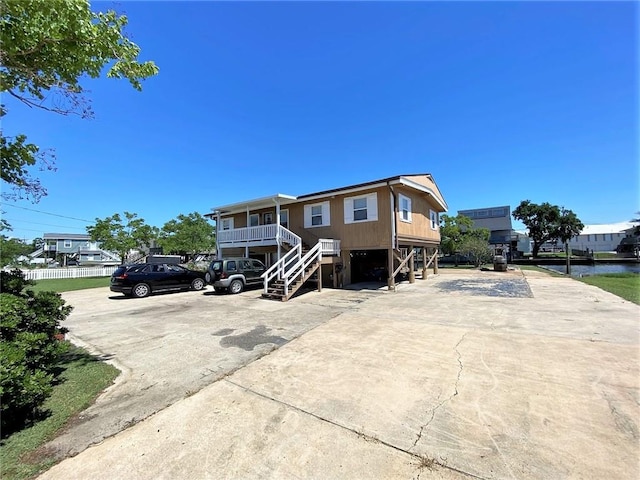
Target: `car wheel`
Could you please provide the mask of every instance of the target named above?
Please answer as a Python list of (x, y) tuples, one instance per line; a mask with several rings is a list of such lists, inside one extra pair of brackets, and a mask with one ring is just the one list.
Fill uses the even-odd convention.
[(191, 288), (196, 291), (201, 290), (204, 288), (205, 284), (204, 280), (200, 278), (197, 278), (193, 280), (191, 284)]
[(140, 298), (148, 296), (151, 292), (151, 289), (148, 284), (144, 283), (140, 283), (135, 285), (132, 290), (132, 295), (137, 298)]
[(207, 283), (211, 283), (211, 275), (208, 271), (205, 275), (205, 280)]
[(228, 288), (230, 293), (235, 294), (242, 292), (244, 286), (242, 281), (238, 279), (234, 279), (230, 284)]

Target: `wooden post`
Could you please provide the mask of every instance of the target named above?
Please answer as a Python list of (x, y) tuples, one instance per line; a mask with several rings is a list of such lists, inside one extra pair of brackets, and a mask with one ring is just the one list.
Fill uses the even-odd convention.
[(318, 292), (321, 292), (322, 290), (322, 265), (320, 264), (319, 263), (317, 271), (318, 273), (317, 278), (318, 276)]
[(411, 256), (409, 262), (409, 283), (415, 283), (415, 273), (414, 252), (414, 247), (410, 245), (409, 249), (409, 253)]
[(438, 251), (437, 246), (434, 250), (435, 257), (434, 260), (434, 265), (433, 270), (434, 274), (438, 274), (438, 258), (437, 253), (438, 255)]
[(422, 280), (427, 279), (428, 274), (427, 271), (427, 264), (428, 258), (427, 253), (427, 249), (424, 245), (422, 248), (423, 267), (422, 268)]
[(394, 262), (393, 247), (392, 247), (388, 249), (388, 289), (391, 290), (395, 290), (395, 280), (393, 277), (394, 266)]

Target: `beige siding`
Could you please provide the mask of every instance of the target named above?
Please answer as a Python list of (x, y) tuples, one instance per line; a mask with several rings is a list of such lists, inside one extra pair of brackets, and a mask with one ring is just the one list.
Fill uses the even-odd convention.
[[(340, 239), (342, 251), (392, 248), (392, 222), (395, 222), (395, 227), (400, 241), (405, 243), (415, 240), (415, 245), (426, 244), (438, 244), (440, 240), (440, 231), (431, 229), (430, 210), (440, 212), (444, 211), (430, 195), (406, 187), (395, 185), (394, 190), (396, 196), (400, 193), (410, 198), (412, 203), (412, 218), (410, 223), (401, 221), (399, 213), (395, 213), (395, 217), (392, 221), (390, 191), (388, 187), (364, 190), (355, 194), (339, 194), (329, 197), (286, 205), (281, 208), (289, 210), (289, 229), (301, 237), (305, 243), (311, 246), (315, 245), (320, 238)], [(344, 224), (344, 198), (364, 196), (373, 192), (377, 193), (377, 203), (378, 219), (373, 221)], [(330, 202), (330, 226), (304, 228), (304, 206), (318, 204), (326, 201)], [(413, 176), (408, 178), (430, 188), (435, 192), (439, 193), (434, 183), (426, 176)], [(233, 215), (235, 228), (243, 228), (247, 226), (248, 220), (246, 212)], [(274, 224), (277, 220), (275, 207), (249, 212), (260, 214), (260, 225), (264, 225), (264, 213), (268, 212), (272, 213)]]
[(398, 212), (397, 231), (399, 237), (420, 239), (424, 241), (440, 243), (440, 234), (439, 229), (435, 230), (431, 228), (430, 212), (432, 210), (437, 212), (440, 208), (429, 196), (418, 191), (406, 188), (396, 188), (397, 194), (402, 194), (411, 199), (412, 214), (410, 223), (401, 220), (400, 212)]
[[(427, 188), (431, 189), (438, 198), (438, 199), (443, 205), (447, 205), (442, 194), (437, 186), (433, 180), (429, 176), (425, 175), (416, 175), (414, 176), (406, 176), (407, 179), (427, 187)], [(433, 202), (436, 211), (441, 212), (447, 211), (437, 204), (437, 202)]]
[[(313, 246), (319, 238), (341, 239), (341, 248), (347, 250), (381, 248), (388, 248), (391, 244), (391, 220), (390, 199), (388, 187), (363, 191), (356, 194), (342, 195), (336, 195), (331, 198), (311, 201), (290, 206), (290, 229), (302, 237), (305, 243)], [(344, 201), (346, 197), (363, 196), (372, 192), (377, 192), (377, 201), (378, 219), (374, 221), (348, 224), (344, 224)], [(328, 200), (330, 204), (330, 226), (304, 228), (304, 205), (312, 205)]]

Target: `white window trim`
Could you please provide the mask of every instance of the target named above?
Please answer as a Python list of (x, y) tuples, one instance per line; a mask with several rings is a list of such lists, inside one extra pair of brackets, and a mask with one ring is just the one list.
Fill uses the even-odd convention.
[(71, 248), (72, 246), (72, 240), (64, 240), (63, 243), (64, 248)]
[[(281, 209), (280, 211), (280, 215), (279, 224), (288, 228), (289, 224), (289, 209)], [(286, 216), (286, 227), (283, 223), (283, 216)]]
[[(249, 226), (259, 226), (260, 224), (260, 214), (250, 214), (249, 217)], [(252, 225), (254, 219), (257, 219), (257, 221), (256, 225)]]
[[(220, 230), (233, 230), (234, 228), (234, 219), (235, 218), (231, 217), (230, 218), (226, 218), (222, 219), (221, 220)], [(228, 224), (229, 228), (225, 228), (225, 224)]]
[[(330, 226), (330, 204), (329, 200), (324, 202), (304, 205), (304, 228), (314, 228)], [(316, 206), (321, 206), (322, 223), (319, 225), (312, 225), (312, 207)]]
[(430, 221), (430, 226), (432, 230), (438, 230), (439, 226), (439, 221), (438, 214), (435, 210), (430, 210), (430, 217), (429, 215)]
[(264, 213), (263, 214), (263, 224), (265, 225), (269, 225), (274, 223), (273, 220), (274, 215), (273, 212), (266, 212)]
[[(368, 194), (344, 198), (344, 223), (347, 224), (362, 223), (376, 221), (378, 220), (378, 209), (377, 194), (376, 192)], [(367, 212), (367, 218), (360, 220), (354, 220), (354, 200), (366, 198)]]
[[(412, 223), (412, 202), (411, 198), (406, 196), (402, 194), (399, 194), (399, 208), (400, 220), (406, 223)], [(405, 219), (403, 215), (404, 211), (402, 207), (403, 201), (404, 200), (406, 200), (408, 204), (408, 217)]]

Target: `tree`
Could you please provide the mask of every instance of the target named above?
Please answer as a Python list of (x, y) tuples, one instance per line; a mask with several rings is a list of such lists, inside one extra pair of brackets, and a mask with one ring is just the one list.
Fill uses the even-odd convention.
[(491, 251), (489, 245), (490, 231), (485, 228), (475, 228), (472, 219), (466, 216), (460, 214), (455, 217), (444, 215), (441, 216), (441, 242), (443, 253), (451, 255), (455, 255), (456, 266), (458, 263), (458, 255), (461, 254), (470, 258), (474, 263), (477, 266), (491, 259)]
[(145, 223), (144, 219), (140, 218), (134, 213), (124, 212), (125, 222), (118, 213), (104, 219), (96, 219), (95, 225), (87, 227), (87, 231), (93, 241), (101, 242), (101, 247), (106, 250), (118, 253), (121, 263), (124, 264), (130, 251), (136, 249), (140, 249), (147, 248), (151, 242), (157, 235), (156, 230)]
[[(108, 78), (126, 78), (137, 91), (142, 89), (141, 81), (158, 73), (158, 67), (152, 62), (138, 62), (140, 48), (122, 33), (128, 19), (110, 10), (105, 13), (92, 12), (88, 0), (7, 0), (2, 3), (0, 15), (0, 92), (5, 92), (25, 105), (64, 115), (75, 114), (87, 119), (94, 116), (79, 80), (84, 77), (99, 78), (105, 66), (109, 66), (106, 74)], [(29, 198), (36, 202), (47, 193), (45, 188), (29, 174), (29, 168), (37, 164), (46, 169), (55, 169), (53, 152), (28, 142), (26, 135), (6, 136), (0, 131), (1, 179), (13, 187), (13, 193), (2, 192), (2, 198)], [(7, 114), (6, 106), (0, 105), (0, 118)]]
[(561, 240), (565, 243), (569, 241), (572, 237), (579, 234), (585, 226), (572, 211), (546, 202), (539, 205), (535, 204), (528, 200), (524, 200), (520, 204), (512, 213), (514, 218), (523, 222), (527, 228), (529, 237), (534, 241), (532, 255), (536, 259), (543, 243), (552, 240)]
[(180, 214), (177, 219), (171, 220), (164, 225), (160, 231), (158, 240), (158, 244), (163, 247), (164, 253), (170, 253), (192, 255), (198, 253), (211, 251), (215, 246), (215, 228), (208, 220), (197, 212), (194, 212), (187, 215)]
[(454, 254), (458, 251), (465, 231), (469, 231), (473, 229), (473, 220), (470, 218), (460, 214), (454, 217), (447, 215), (442, 215), (440, 218), (441, 224), (440, 228), (441, 240), (441, 246), (443, 253), (450, 255)]
[(465, 235), (462, 240), (459, 246), (459, 253), (469, 258), (474, 264), (477, 267), (485, 263), (491, 262), (492, 256), (492, 251), (488, 242), (488, 235), (486, 238), (476, 235)]
[(29, 254), (32, 250), (30, 246), (21, 240), (13, 238), (9, 238), (4, 235), (0, 235), (0, 267), (4, 267), (10, 265), (14, 266), (18, 264), (18, 257)]
[(0, 271), (0, 362), (0, 410), (2, 438), (38, 418), (39, 409), (52, 390), (53, 384), (60, 370), (56, 368), (61, 355), (66, 351), (68, 344), (57, 340), (57, 335), (68, 331), (59, 324), (67, 317), (72, 308), (55, 292), (34, 292), (27, 288), (33, 281), (25, 280), (24, 275), (18, 269), (11, 272)]

